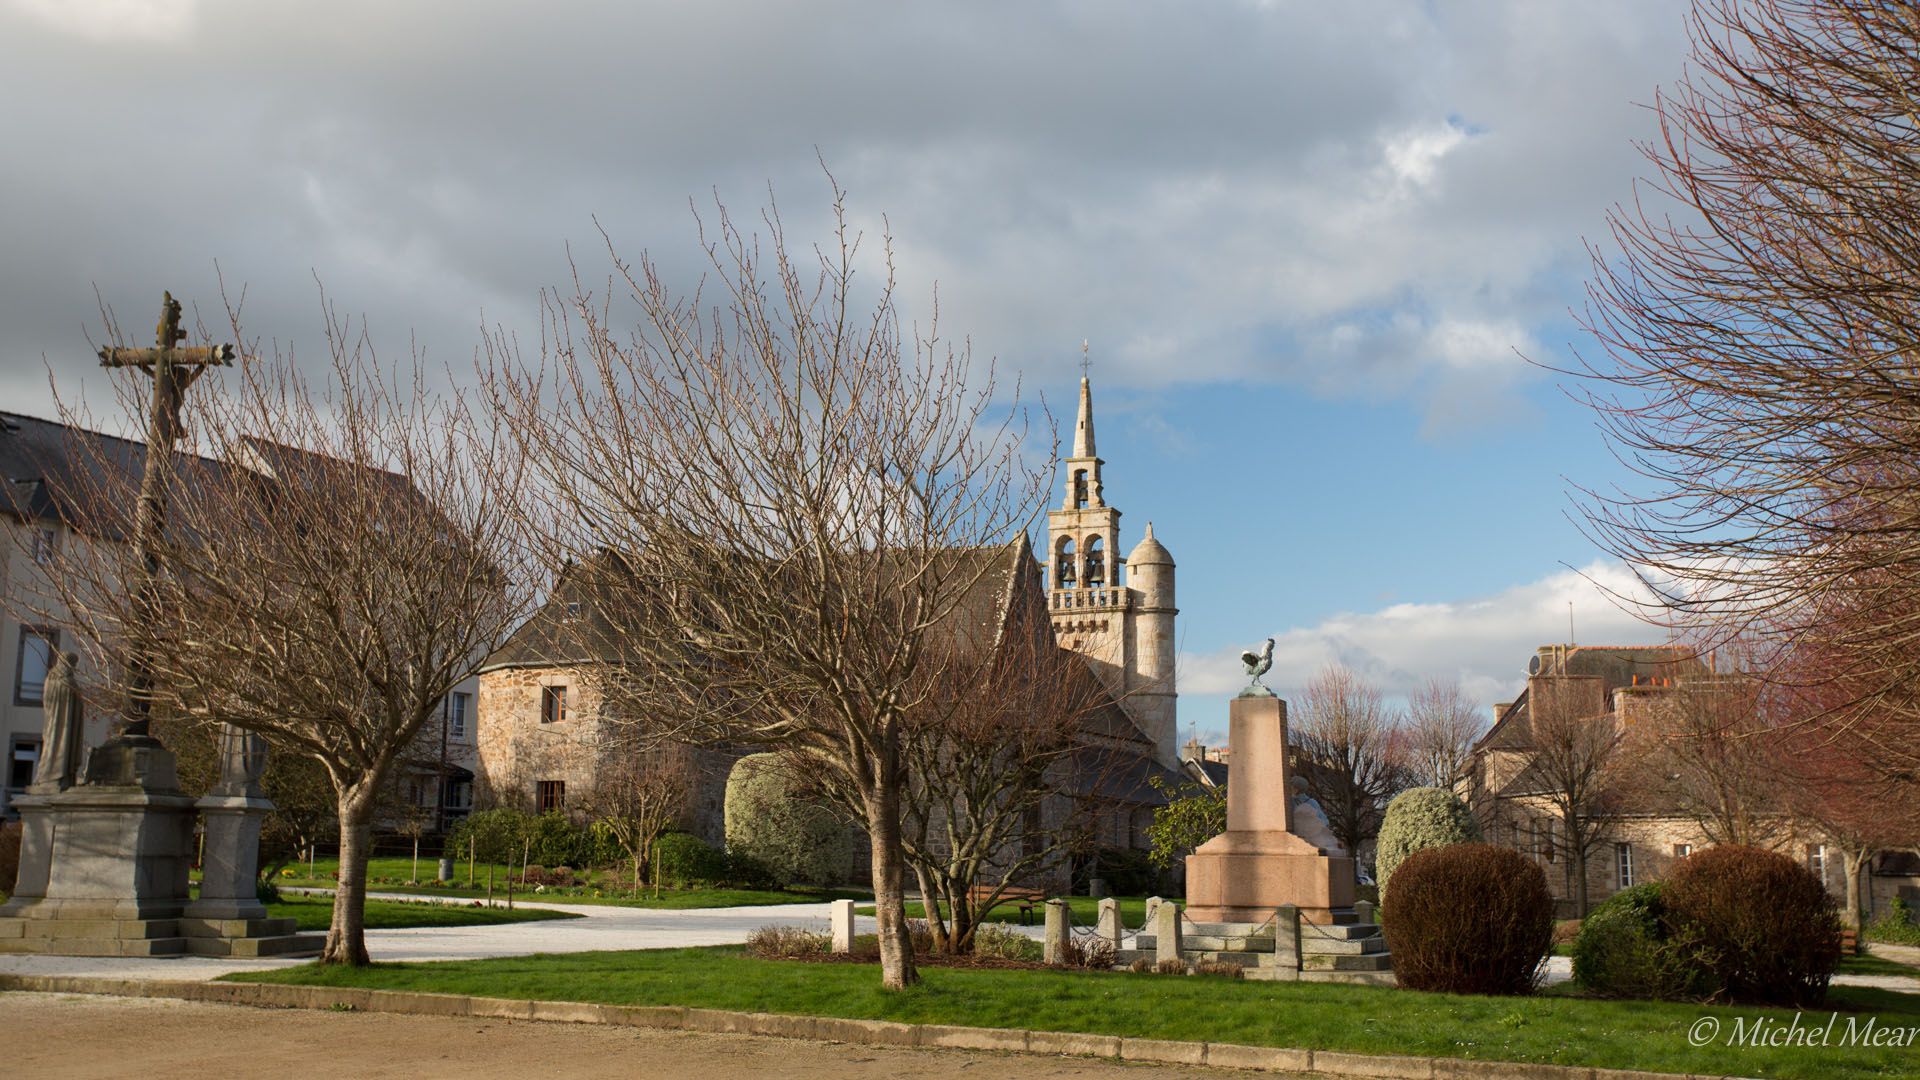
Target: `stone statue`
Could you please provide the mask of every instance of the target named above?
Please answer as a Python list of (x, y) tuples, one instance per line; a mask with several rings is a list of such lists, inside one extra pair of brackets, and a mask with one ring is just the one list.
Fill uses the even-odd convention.
[(1273, 696), (1272, 691), (1261, 683), (1260, 678), (1271, 669), (1275, 640), (1271, 637), (1266, 640), (1263, 650), (1259, 653), (1251, 651), (1243, 652), (1241, 659), (1251, 680), (1249, 686), (1242, 692), (1242, 696)]
[(1327, 816), (1319, 803), (1307, 793), (1304, 779), (1295, 776), (1290, 783), (1292, 791), (1293, 824), (1292, 832), (1332, 856), (1345, 856), (1349, 854), (1332, 832)]
[(45, 680), (42, 698), (43, 732), (40, 753), (34, 776), (34, 786), (49, 790), (64, 790), (74, 785), (79, 772), (83, 738), (84, 707), (75, 676), (76, 654), (72, 652), (57, 652), (52, 666)]
[(222, 794), (248, 796), (260, 796), (263, 792), (261, 781), (266, 768), (268, 747), (264, 737), (229, 723), (222, 723), (219, 739), (220, 774), (216, 790)]

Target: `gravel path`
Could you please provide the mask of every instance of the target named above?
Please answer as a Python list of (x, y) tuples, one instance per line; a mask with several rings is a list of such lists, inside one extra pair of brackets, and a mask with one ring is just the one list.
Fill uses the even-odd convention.
[(901, 1080), (974, 1075), (1000, 1080), (1218, 1079), (1217, 1071), (1079, 1059), (862, 1046), (812, 1041), (590, 1025), (253, 1008), (163, 1000), (7, 992), (0, 999), (8, 1028), (34, 1037), (8, 1041), (7, 1074), (44, 1080), (133, 1075), (159, 1080), (268, 1075), (372, 1078), (502, 1080), (632, 1077), (831, 1077), (835, 1080)]

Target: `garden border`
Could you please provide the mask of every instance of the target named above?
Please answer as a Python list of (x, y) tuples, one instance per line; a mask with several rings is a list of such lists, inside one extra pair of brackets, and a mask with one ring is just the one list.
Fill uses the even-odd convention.
[(399, 1014), (581, 1023), (834, 1041), (860, 1045), (1002, 1051), (1051, 1056), (1087, 1056), (1127, 1061), (1396, 1080), (1461, 1080), (1491, 1076), (1517, 1080), (1734, 1080), (1738, 1078), (1445, 1057), (1434, 1058), (1122, 1037), (1095, 1034), (939, 1025), (666, 1006), (631, 1006), (479, 997), (421, 992), (297, 985), (0, 973), (0, 991), (88, 994), (169, 999), (262, 1007), (374, 1011)]

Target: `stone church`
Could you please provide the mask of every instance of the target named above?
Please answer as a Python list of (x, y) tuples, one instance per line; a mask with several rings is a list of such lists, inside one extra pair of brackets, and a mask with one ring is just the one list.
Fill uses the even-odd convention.
[[(1094, 435), (1090, 384), (1083, 378), (1071, 455), (1062, 462), (1065, 491), (1060, 507), (1049, 511), (1045, 558), (1039, 558), (1025, 537), (972, 555), (988, 562), (958, 612), (969, 621), (1010, 627), (1043, 610), (1057, 645), (1081, 657), (1108, 697), (1090, 730), (1103, 749), (1120, 751), (1124, 767), (1104, 769), (1094, 790), (1062, 792), (1068, 798), (1097, 800), (1108, 824), (1101, 829), (1103, 846), (1145, 849), (1152, 808), (1165, 802), (1150, 779), (1179, 783), (1176, 731), (1174, 560), (1149, 527), (1127, 556), (1118, 556), (1121, 511), (1106, 502)], [(478, 787), (488, 801), (535, 811), (578, 807), (609, 753), (617, 753), (622, 740), (599, 715), (587, 669), (594, 662), (596, 599), (564, 578), (546, 603), (483, 668), (478, 686)], [(698, 755), (702, 777), (685, 825), (711, 843), (721, 842), (725, 774), (738, 753), (703, 748)]]

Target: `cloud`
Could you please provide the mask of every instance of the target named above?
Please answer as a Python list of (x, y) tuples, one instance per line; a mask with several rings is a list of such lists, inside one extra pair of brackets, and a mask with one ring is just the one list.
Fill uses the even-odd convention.
[(197, 0), (6, 0), (6, 5), (50, 28), (103, 42), (120, 41), (170, 42), (183, 39), (191, 26)]
[[(0, 200), (19, 210), (0, 218), (0, 396), (28, 407), (45, 401), (42, 354), (64, 381), (87, 378), (95, 284), (131, 325), (144, 325), (162, 287), (215, 309), (213, 264), (249, 288), (250, 325), (270, 337), (308, 342), (319, 327), (315, 274), (345, 310), (367, 312), (377, 341), (403, 348), (412, 329), (438, 358), (464, 364), (485, 313), (532, 338), (538, 288), (570, 279), (569, 242), (589, 281), (605, 278), (596, 220), (630, 258), (650, 248), (678, 280), (698, 271), (687, 205), (715, 191), (748, 212), (774, 187), (795, 238), (822, 236), (826, 201), (815, 153), (830, 162), (870, 234), (891, 223), (909, 315), (922, 315), (936, 279), (947, 326), (1038, 382), (1069, 379), (1082, 337), (1098, 342), (1102, 379), (1114, 386), (1264, 380), (1411, 400), (1429, 412), (1430, 431), (1467, 427), (1507, 402), (1465, 392), (1460, 381), (1496, 371), (1503, 387), (1533, 378), (1506, 359), (1562, 321), (1602, 208), (1627, 194), (1648, 118), (1633, 105), (1680, 71), (1682, 14), (1660, 0), (1581, 6), (1506, 0), (1403, 6), (1055, 2), (905, 5), (829, 0), (807, 5), (578, 2), (536, 7), (499, 0), (340, 0), (324, 10), (237, 0), (15, 0), (0, 9), (0, 98), (34, 106), (0, 111)], [(1320, 350), (1344, 326), (1389, 336), (1370, 345)]]
[[(1452, 602), (1392, 604), (1374, 611), (1340, 614), (1311, 627), (1277, 627), (1273, 670), (1264, 680), (1284, 696), (1292, 696), (1326, 664), (1341, 664), (1377, 683), (1389, 695), (1405, 697), (1430, 677), (1453, 678), (1484, 705), (1511, 700), (1525, 682), (1525, 663), (1538, 646), (1568, 641), (1568, 602), (1573, 603), (1574, 641), (1587, 644), (1628, 645), (1665, 642), (1665, 632), (1622, 610), (1603, 589), (1629, 596), (1644, 596), (1630, 572), (1620, 564), (1601, 560), (1578, 570), (1567, 570), (1487, 596)], [(1181, 656), (1179, 678), (1182, 695), (1231, 695), (1246, 685), (1237, 647), (1210, 654)]]

